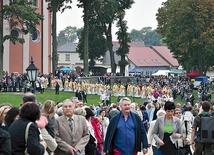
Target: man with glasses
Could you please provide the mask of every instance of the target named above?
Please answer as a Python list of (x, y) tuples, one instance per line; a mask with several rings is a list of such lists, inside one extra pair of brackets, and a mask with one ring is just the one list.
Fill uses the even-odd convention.
[(137, 155), (138, 152), (142, 150), (144, 154), (146, 154), (148, 145), (147, 137), (145, 129), (140, 117), (137, 114), (130, 111), (130, 107), (131, 101), (129, 98), (125, 97), (120, 100), (120, 104), (121, 112), (112, 118), (108, 127), (105, 141), (104, 146), (104, 154), (110, 155), (114, 154), (119, 155)]

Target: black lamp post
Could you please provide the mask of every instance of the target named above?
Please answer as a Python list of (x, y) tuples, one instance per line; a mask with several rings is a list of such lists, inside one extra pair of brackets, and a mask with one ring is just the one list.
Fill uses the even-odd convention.
[(38, 73), (38, 68), (34, 65), (34, 61), (32, 55), (31, 58), (30, 63), (31, 63), (26, 69), (28, 76), (29, 79), (32, 84), (32, 89), (33, 87), (32, 93), (35, 93), (35, 86), (34, 85), (36, 84), (34, 84), (37, 79)]

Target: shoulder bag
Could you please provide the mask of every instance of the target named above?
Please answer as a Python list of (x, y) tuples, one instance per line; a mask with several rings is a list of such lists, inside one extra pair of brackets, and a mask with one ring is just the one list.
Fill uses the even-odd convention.
[(32, 123), (33, 122), (29, 122), (26, 127), (25, 132), (25, 148), (26, 146), (24, 154), (26, 155), (30, 155), (29, 154), (27, 151), (27, 143), (29, 131), (29, 128)]
[[(182, 147), (177, 150), (177, 154), (175, 155), (187, 155), (191, 152), (189, 152), (190, 150), (189, 145), (185, 145), (185, 146)], [(186, 135), (187, 137), (187, 121), (185, 121)], [(184, 141), (183, 144), (184, 145)]]

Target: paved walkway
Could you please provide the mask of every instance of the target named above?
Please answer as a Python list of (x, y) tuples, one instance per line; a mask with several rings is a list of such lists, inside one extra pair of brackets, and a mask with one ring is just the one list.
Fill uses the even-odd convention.
[[(148, 150), (148, 153), (146, 155), (153, 155), (152, 149), (151, 146)], [(139, 152), (138, 155), (144, 155), (142, 152)], [(191, 149), (191, 150), (193, 154), (192, 146)]]

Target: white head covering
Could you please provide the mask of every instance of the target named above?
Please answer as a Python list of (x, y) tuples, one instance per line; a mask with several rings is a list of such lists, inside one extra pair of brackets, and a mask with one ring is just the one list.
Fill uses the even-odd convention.
[(159, 110), (158, 110), (156, 114), (157, 116), (157, 117), (161, 114), (159, 113), (164, 113), (165, 116), (166, 112), (162, 109), (161, 109)]

